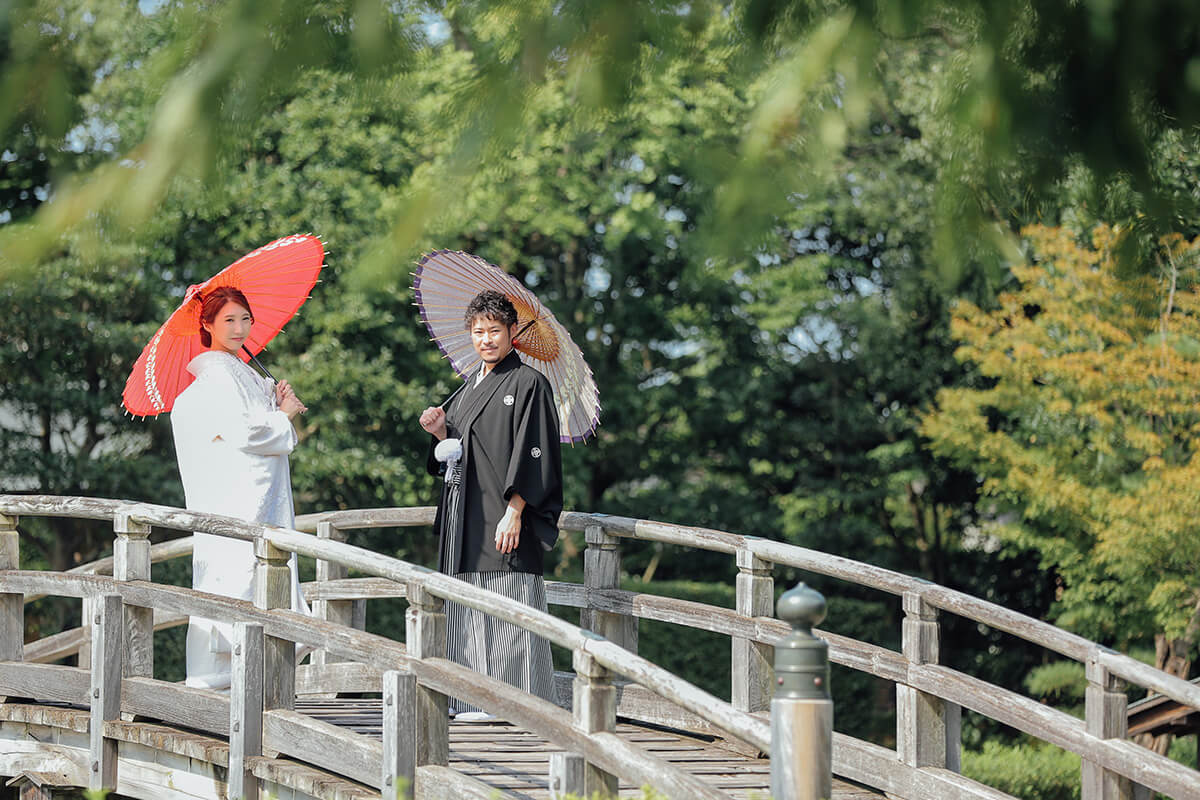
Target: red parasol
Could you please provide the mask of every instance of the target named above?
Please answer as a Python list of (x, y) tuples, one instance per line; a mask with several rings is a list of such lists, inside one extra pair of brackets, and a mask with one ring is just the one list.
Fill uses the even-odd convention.
[(243, 291), (251, 306), (255, 320), (241, 356), (248, 361), (265, 347), (291, 318), (307, 298), (323, 265), (325, 253), (323, 243), (313, 235), (292, 235), (272, 242), (242, 257), (202, 284), (190, 286), (181, 304), (158, 330), (137, 359), (123, 393), (123, 405), (132, 415), (153, 416), (170, 411), (176, 398), (194, 379), (186, 368), (191, 359), (206, 349), (199, 339), (199, 316), (204, 292), (228, 285)]
[(593, 435), (599, 422), (598, 388), (580, 350), (563, 327), (530, 290), (501, 269), (476, 256), (460, 251), (438, 250), (423, 256), (414, 275), (413, 287), (421, 316), (433, 339), (459, 375), (465, 378), (480, 362), (464, 322), (464, 313), (471, 300), (481, 291), (492, 289), (502, 292), (514, 305), (518, 313), (517, 334), (513, 343), (522, 361), (543, 373), (551, 384), (560, 420), (560, 440), (564, 443), (583, 442)]

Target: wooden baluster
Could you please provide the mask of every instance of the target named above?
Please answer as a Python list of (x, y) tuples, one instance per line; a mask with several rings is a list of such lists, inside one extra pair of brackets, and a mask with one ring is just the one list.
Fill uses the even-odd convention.
[(234, 624), (234, 637), (230, 694), (230, 721), (228, 779), (228, 797), (240, 800), (259, 800), (259, 781), (246, 765), (246, 759), (262, 755), (265, 639), (262, 624), (238, 622)]
[(384, 672), (382, 685), (383, 719), (383, 760), (381, 782), (381, 799), (386, 800), (396, 800), (413, 796), (418, 755), (417, 698), (418, 687), (415, 676), (405, 671), (392, 670)]
[[(900, 760), (912, 767), (937, 767), (958, 771), (960, 763), (960, 730), (961, 710), (955, 705), (907, 686), (897, 685), (897, 749)], [(903, 596), (904, 619), (902, 625), (902, 651), (909, 663), (915, 665), (939, 663), (939, 628), (937, 609), (927, 603), (918, 592), (906, 592)]]
[[(122, 581), (151, 581), (150, 535), (152, 526), (133, 519), (128, 513), (118, 512), (114, 517), (114, 531), (117, 537), (114, 546), (114, 579)], [(153, 608), (130, 606), (125, 607), (125, 631), (123, 667), (125, 677), (153, 677)]]
[(832, 796), (832, 777), (833, 704), (829, 696), (828, 648), (825, 642), (812, 634), (812, 627), (825, 618), (826, 602), (822, 595), (801, 583), (781, 596), (777, 610), (778, 617), (792, 626), (792, 631), (774, 646), (774, 664), (776, 691), (770, 705), (771, 736), (770, 781), (771, 796), (776, 800), (826, 800)]
[[(257, 561), (254, 585), (254, 601), (257, 609), (291, 609), (291, 574), (288, 565), (289, 553), (276, 547), (262, 537), (255, 537), (254, 549)], [(264, 709), (295, 709), (295, 642), (267, 635), (264, 644)]]
[[(770, 706), (772, 690), (772, 647), (745, 638), (732, 637), (731, 704), (739, 710), (749, 712), (767, 711)], [(774, 588), (770, 563), (760, 559), (747, 550), (739, 550), (736, 555), (739, 572), (736, 579), (736, 610), (739, 614), (751, 617), (770, 616), (773, 610)]]
[[(447, 620), (442, 599), (428, 592), (420, 582), (412, 581), (407, 584), (407, 597), (409, 604), (406, 620), (406, 646), (408, 655), (414, 658), (447, 658)], [(418, 684), (415, 690), (414, 708), (411, 716), (416, 744), (415, 762), (417, 766), (428, 765), (447, 765), (449, 748), (448, 700), (445, 694)]]
[[(19, 593), (0, 593), (0, 661), (21, 661), (23, 657), (24, 625), (24, 596)], [(17, 516), (0, 515), (0, 570), (15, 570), (20, 568), (18, 520)]]
[[(578, 650), (573, 652), (573, 666), (575, 673), (572, 710), (575, 728), (587, 734), (616, 731), (616, 689), (613, 684), (610, 671), (598, 663), (591, 654)], [(618, 788), (617, 777), (589, 763), (581, 770), (573, 768), (570, 758), (560, 762), (560, 774), (550, 776), (560, 780), (566, 792), (589, 798), (596, 794), (605, 797), (616, 797)], [(582, 776), (582, 785), (571, 785)]]
[[(620, 589), (621, 556), (618, 537), (606, 534), (600, 525), (585, 526), (586, 549), (584, 555), (584, 584), (587, 589)], [(637, 653), (637, 617), (585, 608), (580, 611), (580, 627), (597, 633), (632, 652)]]
[(107, 594), (95, 599), (92, 625), (90, 739), (90, 767), (88, 788), (93, 790), (106, 789), (115, 792), (117, 785), (117, 764), (118, 742), (104, 736), (104, 722), (120, 720), (122, 668), (122, 656), (124, 633), (122, 598), (117, 594)]
[(564, 797), (569, 794), (574, 796), (585, 797), (583, 788), (586, 781), (586, 774), (588, 767), (586, 760), (579, 752), (550, 752), (549, 761), (549, 782), (551, 797), (556, 798)]
[[(1085, 694), (1085, 723), (1088, 734), (1104, 739), (1125, 739), (1127, 735), (1127, 696), (1124, 691), (1122, 681), (1111, 674), (1098, 660), (1098, 651), (1093, 650), (1086, 664), (1085, 671), (1088, 683)], [(1081, 800), (1132, 800), (1135, 792), (1129, 779), (1085, 759), (1081, 763)]]
[(81, 668), (90, 668), (92, 647), (91, 631), (95, 605), (94, 598), (85, 595), (81, 600), (80, 619), (80, 627), (82, 635), (77, 655), (76, 665)]
[[(354, 602), (347, 600), (316, 600), (313, 604), (314, 615), (321, 619), (348, 626), (352, 624), (354, 612)], [(346, 578), (349, 570), (343, 565), (322, 559), (316, 559), (316, 581), (320, 583)], [(317, 538), (331, 541), (344, 542), (347, 538), (345, 533), (329, 522), (320, 522), (317, 526)], [(317, 649), (311, 656), (310, 662), (314, 667), (343, 660), (329, 654), (322, 649)]]

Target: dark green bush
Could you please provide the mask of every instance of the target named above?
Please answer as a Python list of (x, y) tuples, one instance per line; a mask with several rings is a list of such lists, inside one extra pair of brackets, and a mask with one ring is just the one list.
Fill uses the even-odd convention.
[(965, 751), (962, 755), (962, 771), (965, 776), (1024, 800), (1077, 800), (1080, 796), (1080, 780), (1081, 760), (1078, 755), (1042, 742), (1034, 742), (1006, 745), (992, 740), (984, 742), (981, 751)]

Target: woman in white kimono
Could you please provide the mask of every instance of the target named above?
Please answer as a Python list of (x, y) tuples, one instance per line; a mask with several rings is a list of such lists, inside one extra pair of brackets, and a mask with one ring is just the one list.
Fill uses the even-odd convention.
[[(177, 398), (170, 416), (187, 509), (212, 513), (283, 527), (292, 527), (294, 516), (288, 457), (298, 440), (291, 420), (306, 409), (285, 380), (277, 384), (260, 376), (237, 356), (254, 322), (249, 303), (239, 290), (221, 286), (204, 297), (200, 317), (202, 343), (211, 349), (194, 357), (187, 368), (196, 378)], [(209, 534), (195, 533), (192, 588), (235, 598), (252, 601), (255, 560), (252, 543)], [(191, 616), (186, 643), (187, 686), (218, 689), (230, 686), (232, 624)], [(295, 554), (291, 558), (293, 610), (310, 613), (299, 590)]]

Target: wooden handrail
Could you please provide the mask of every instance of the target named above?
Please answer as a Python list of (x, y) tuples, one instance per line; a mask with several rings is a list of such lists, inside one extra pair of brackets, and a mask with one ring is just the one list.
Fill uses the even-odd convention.
[[(721, 733), (766, 751), (771, 737), (762, 719), (738, 710), (612, 642), (556, 618), (442, 574), (330, 539), (318, 539), (301, 532), (325, 524), (337, 530), (432, 524), (433, 508), (372, 509), (303, 515), (293, 531), (159, 506), (104, 499), (0, 496), (0, 515), (51, 515), (104, 519), (119, 513), (145, 524), (258, 540), (278, 549), (342, 565), (378, 578), (357, 580), (365, 592), (357, 596), (349, 579), (324, 587), (317, 593), (336, 599), (403, 593), (401, 585), (414, 581), (431, 593), (519, 625), (632, 680), (708, 722)], [(944, 611), (1005, 632), (1087, 665), (1090, 685), (1104, 687), (1115, 677), (1140, 685), (1192, 707), (1200, 708), (1200, 688), (1042, 621), (949, 588), (850, 559), (774, 541), (701, 528), (599, 514), (564, 512), (559, 521), (563, 530), (587, 532), (588, 541), (612, 542), (611, 536), (659, 542), (735, 555), (743, 572), (768, 576), (771, 565), (786, 566), (832, 577), (902, 597), (906, 614), (917, 632)], [(936, 637), (930, 662), (908, 649), (900, 653), (825, 632), (831, 660), (882, 677), (934, 699), (974, 710), (1081, 755), (1087, 766), (1129, 777), (1155, 790), (1179, 796), (1200, 789), (1196, 772), (1113, 737), (1121, 733), (1090, 732), (1094, 708), (1089, 693), (1088, 724), (936, 663)], [(772, 644), (785, 632), (781, 622), (742, 607), (740, 583), (738, 611), (609, 588), (562, 585), (549, 592), (588, 610), (667, 621), (722, 633), (747, 641)], [(261, 622), (276, 637), (302, 641), (316, 629), (291, 622), (292, 613), (275, 610)], [(369, 656), (333, 636), (310, 642), (351, 660), (374, 664)], [(19, 592), (25, 572), (0, 573), (7, 591)], [(137, 582), (125, 582), (119, 590), (127, 603), (138, 606)], [(409, 659), (414, 671), (426, 670), (431, 659)], [(920, 758), (898, 765), (903, 769), (922, 769)], [(164, 610), (182, 612), (176, 601), (167, 601)], [(95, 588), (81, 588), (79, 596), (93, 596)], [(858, 747), (859, 757), (875, 759), (868, 751)], [(379, 579), (396, 582), (390, 591)], [(205, 597), (192, 604), (213, 602)]]
[[(138, 582), (124, 582), (103, 576), (18, 570), (0, 572), (0, 592), (39, 592), (49, 595), (77, 597), (119, 594), (124, 603), (171, 612), (261, 624), (268, 636), (317, 645), (338, 655), (383, 670), (402, 667), (414, 673), (422, 684), (476, 703), (492, 705), (534, 733), (568, 746), (639, 784), (655, 777), (681, 789), (674, 796), (718, 799), (725, 796), (665, 762), (641, 752), (616, 736), (582, 735), (571, 727), (568, 713), (546, 701), (512, 692), (508, 684), (441, 658), (414, 659), (407, 654), (404, 646), (384, 637), (336, 625), (290, 611), (258, 609), (250, 603), (189, 589)], [(132, 698), (122, 709), (222, 735), (228, 735), (228, 698), (222, 694), (141, 678), (124, 680), (129, 691), (122, 696)], [(0, 684), (20, 688), (30, 694), (64, 702), (87, 703), (88, 672), (84, 669), (41, 664), (0, 663)], [(295, 753), (296, 748), (285, 743), (289, 737), (281, 733), (270, 745), (281, 752)], [(349, 776), (379, 786), (373, 776)], [(267, 725), (267, 731), (286, 729)]]

